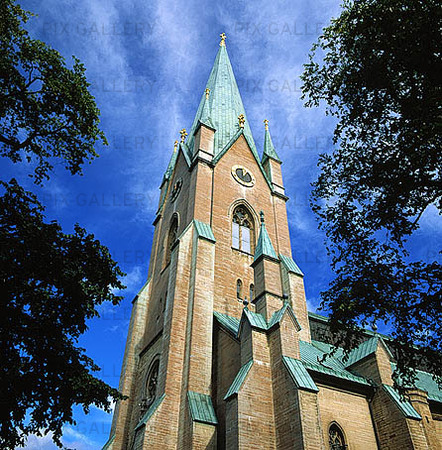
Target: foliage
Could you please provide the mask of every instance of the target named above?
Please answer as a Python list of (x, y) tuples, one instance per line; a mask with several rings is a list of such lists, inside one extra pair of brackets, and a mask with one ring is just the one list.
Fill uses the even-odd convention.
[(320, 155), (320, 174), (314, 185), (312, 204), (322, 228), (326, 232), (328, 249), (336, 276), (322, 296), (322, 306), (331, 312), (331, 324), (334, 331), (344, 330), (337, 339), (348, 351), (358, 340), (358, 325), (365, 326), (379, 322), (387, 324), (398, 361), (396, 374), (410, 384), (414, 379), (413, 369), (425, 362), (426, 368), (438, 376), (442, 377), (442, 301), (442, 267), (440, 263), (440, 247), (434, 249), (434, 254), (417, 256), (415, 240), (424, 215), (439, 220), (442, 207), (442, 80), (440, 75), (442, 68), (442, 6), (439, 0), (345, 0), (339, 17), (332, 20), (312, 49), (302, 77), (304, 98), (308, 107), (326, 103), (326, 113), (336, 118), (333, 153)]
[(14, 179), (10, 183), (1, 183), (4, 192), (0, 199), (0, 286), (2, 294), (0, 309), (0, 356), (2, 363), (0, 370), (0, 383), (2, 387), (0, 414), (0, 445), (13, 448), (22, 440), (21, 433), (39, 433), (42, 429), (52, 431), (56, 440), (60, 439), (63, 423), (73, 423), (72, 405), (81, 404), (87, 411), (90, 404), (109, 410), (109, 394), (116, 400), (121, 398), (117, 391), (89, 373), (100, 369), (84, 354), (84, 349), (75, 346), (78, 337), (87, 330), (86, 320), (98, 316), (96, 307), (107, 300), (117, 305), (121, 297), (114, 295), (111, 289), (124, 287), (118, 279), (122, 274), (108, 252), (93, 236), (77, 225), (73, 234), (64, 234), (57, 222), (45, 223), (41, 205), (32, 193), (24, 191)]
[(73, 68), (69, 69), (61, 55), (41, 41), (32, 39), (22, 25), (26, 22), (31, 14), (23, 10), (11, 0), (3, 0), (0, 5), (0, 140), (0, 155), (8, 157), (14, 162), (20, 162), (25, 158), (34, 165), (34, 175), (36, 182), (41, 183), (53, 168), (53, 161), (59, 159), (72, 174), (81, 173), (81, 164), (98, 156), (93, 148), (96, 141), (106, 142), (103, 132), (98, 128), (99, 120), (99, 111), (92, 96), (88, 90), (89, 84), (86, 80), (84, 67), (77, 58), (73, 57)]
[[(27, 435), (53, 433), (53, 441), (60, 447), (63, 424), (74, 424), (72, 407), (80, 404), (86, 412), (94, 405), (108, 411), (112, 402), (124, 397), (91, 373), (99, 369), (78, 345), (78, 337), (87, 330), (87, 320), (98, 316), (98, 306), (107, 301), (117, 304), (122, 298), (114, 293), (124, 287), (119, 279), (123, 274), (105, 247), (77, 224), (72, 234), (65, 234), (56, 220), (46, 223), (42, 206), (34, 194), (23, 189), (13, 178), (10, 182), (0, 181), (0, 288), (2, 295), (0, 305), (0, 357), (2, 362), (0, 370), (0, 448), (13, 448), (25, 444)], [(83, 163), (97, 156), (93, 145), (98, 141), (106, 142), (103, 132), (98, 127), (99, 112), (88, 88), (84, 66), (74, 57), (73, 68), (69, 70), (60, 54), (42, 42), (31, 39), (23, 25), (31, 14), (24, 11), (11, 0), (0, 2), (0, 155), (14, 162), (28, 162), (36, 184), (42, 184), (49, 176), (56, 160), (60, 161), (71, 174), (81, 173)]]

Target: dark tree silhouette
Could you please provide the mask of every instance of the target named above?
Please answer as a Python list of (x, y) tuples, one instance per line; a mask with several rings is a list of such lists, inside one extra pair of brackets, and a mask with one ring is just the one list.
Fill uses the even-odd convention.
[[(124, 287), (120, 280), (123, 274), (111, 257), (108, 250), (77, 224), (72, 234), (64, 234), (57, 221), (45, 222), (42, 206), (34, 194), (26, 191), (13, 179), (8, 182), (0, 180), (0, 387), (0, 448), (14, 448), (25, 443), (27, 435), (52, 432), (55, 444), (61, 446), (62, 425), (73, 422), (72, 406), (80, 404), (87, 413), (91, 404), (109, 411), (111, 401), (123, 398), (118, 392), (91, 374), (99, 369), (77, 344), (79, 336), (87, 330), (86, 320), (98, 316), (97, 306), (106, 300), (116, 304), (122, 299), (113, 292)], [(27, 161), (35, 183), (41, 184), (49, 177), (55, 160), (60, 160), (71, 174), (81, 173), (83, 162), (96, 157), (94, 145), (98, 139), (106, 143), (104, 135), (98, 127), (99, 111), (88, 89), (84, 68), (75, 57), (73, 67), (69, 70), (60, 54), (42, 42), (32, 39), (22, 26), (31, 14), (24, 11), (11, 0), (3, 0), (0, 4), (0, 155), (15, 162)]]
[(441, 300), (442, 272), (440, 261), (440, 247), (425, 259), (418, 259), (410, 253), (409, 243), (418, 229), (423, 214), (440, 215), (442, 208), (442, 42), (441, 38), (442, 6), (439, 0), (344, 0), (339, 18), (333, 19), (313, 47), (302, 77), (304, 98), (308, 107), (325, 103), (327, 113), (336, 117), (333, 152), (321, 155), (319, 160), (320, 174), (314, 185), (312, 204), (322, 228), (326, 233), (328, 250), (331, 255), (335, 277), (326, 292), (322, 293), (323, 308), (331, 313), (331, 326), (334, 331), (341, 330), (337, 335), (338, 344), (350, 350), (358, 340), (359, 326), (366, 326), (380, 321), (388, 324), (398, 362), (396, 376), (401, 375), (402, 382), (413, 383), (413, 369), (425, 362), (425, 367), (438, 376), (442, 376), (441, 342), (442, 304)]

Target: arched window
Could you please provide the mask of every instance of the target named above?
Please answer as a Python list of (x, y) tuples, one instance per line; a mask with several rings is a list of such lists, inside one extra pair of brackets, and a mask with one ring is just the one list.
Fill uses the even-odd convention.
[(159, 365), (160, 361), (158, 357), (152, 363), (147, 376), (146, 381), (144, 396), (143, 401), (144, 399), (144, 409), (147, 410), (151, 404), (155, 401), (157, 394), (158, 375), (159, 371)]
[(239, 278), (237, 281), (237, 297), (238, 299), (242, 299), (242, 282)]
[(253, 253), (254, 235), (254, 225), (252, 216), (247, 209), (243, 206), (238, 206), (234, 211), (232, 221), (232, 247), (236, 249), (248, 253)]
[(167, 236), (166, 245), (165, 251), (166, 251), (165, 261), (165, 265), (169, 264), (171, 258), (171, 254), (172, 248), (174, 245), (177, 239), (178, 229), (178, 219), (176, 215), (174, 215), (172, 219), (168, 234)]
[(254, 284), (250, 284), (250, 301), (252, 302), (255, 296), (255, 289)]
[(345, 442), (345, 438), (342, 430), (336, 423), (332, 423), (329, 428), (329, 444), (330, 450), (345, 450), (349, 447), (348, 446)]
[(158, 357), (152, 364), (147, 378), (146, 387), (146, 395), (148, 403), (148, 406), (153, 403), (156, 398), (159, 368), (159, 364), (160, 362)]

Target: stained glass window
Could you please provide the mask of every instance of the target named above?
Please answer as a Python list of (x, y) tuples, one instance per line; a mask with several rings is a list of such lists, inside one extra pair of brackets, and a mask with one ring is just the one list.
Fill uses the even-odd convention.
[(346, 450), (348, 447), (345, 442), (344, 434), (340, 428), (337, 424), (334, 423), (330, 425), (329, 432), (329, 442), (330, 450)]

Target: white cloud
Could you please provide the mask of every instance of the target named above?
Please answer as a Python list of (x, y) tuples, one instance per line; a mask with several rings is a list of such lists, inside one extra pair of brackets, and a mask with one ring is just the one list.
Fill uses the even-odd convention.
[(49, 433), (43, 436), (30, 435), (27, 440), (25, 448), (32, 450), (54, 450), (59, 448), (53, 443), (52, 438), (52, 433)]

